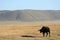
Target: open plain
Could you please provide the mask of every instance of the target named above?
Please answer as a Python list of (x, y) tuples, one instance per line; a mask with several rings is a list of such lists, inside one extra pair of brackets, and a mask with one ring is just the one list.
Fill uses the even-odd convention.
[[(44, 22), (0, 22), (0, 40), (60, 40), (60, 21), (46, 21)], [(46, 26), (50, 27), (51, 33), (51, 37), (47, 36), (49, 37), (43, 37), (41, 33), (38, 31), (42, 26)]]

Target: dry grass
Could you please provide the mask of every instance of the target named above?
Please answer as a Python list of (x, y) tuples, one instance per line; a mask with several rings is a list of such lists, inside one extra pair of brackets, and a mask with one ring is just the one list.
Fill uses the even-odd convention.
[[(60, 40), (60, 22), (37, 22), (33, 23), (35, 22), (31, 23), (33, 22), (29, 23), (17, 23), (13, 22), (15, 23), (0, 23), (0, 40)], [(49, 26), (51, 30), (51, 37), (43, 37), (41, 33), (40, 34), (38, 30), (44, 25), (47, 26)], [(20, 37), (23, 35), (28, 35), (33, 36), (35, 37)]]

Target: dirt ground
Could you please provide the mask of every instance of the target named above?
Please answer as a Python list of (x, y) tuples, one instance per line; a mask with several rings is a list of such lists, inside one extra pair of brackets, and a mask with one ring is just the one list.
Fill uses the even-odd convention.
[[(4, 23), (0, 22), (0, 40), (60, 40), (60, 21), (53, 22), (49, 22), (48, 21), (44, 22), (2, 22)], [(51, 32), (51, 37), (47, 36), (49, 37), (43, 37), (41, 33), (38, 31), (42, 26), (48, 26), (50, 28)], [(27, 35), (26, 37), (22, 37), (26, 35)]]

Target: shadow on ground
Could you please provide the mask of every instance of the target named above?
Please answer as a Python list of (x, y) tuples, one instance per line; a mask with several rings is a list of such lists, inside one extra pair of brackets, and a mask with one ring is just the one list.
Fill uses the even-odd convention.
[(41, 38), (41, 36), (29, 35), (21, 35), (21, 37), (25, 37), (32, 38)]
[(21, 37), (28, 37), (35, 38), (37, 36), (29, 35), (21, 35)]

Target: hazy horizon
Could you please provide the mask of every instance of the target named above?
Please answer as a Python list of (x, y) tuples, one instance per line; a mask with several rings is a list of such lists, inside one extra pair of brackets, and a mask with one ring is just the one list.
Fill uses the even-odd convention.
[(5, 10), (6, 11), (2, 10), (4, 11), (0, 11), (0, 21), (18, 21), (27, 22), (40, 21), (51, 21), (60, 20), (60, 10), (17, 10), (13, 11)]

